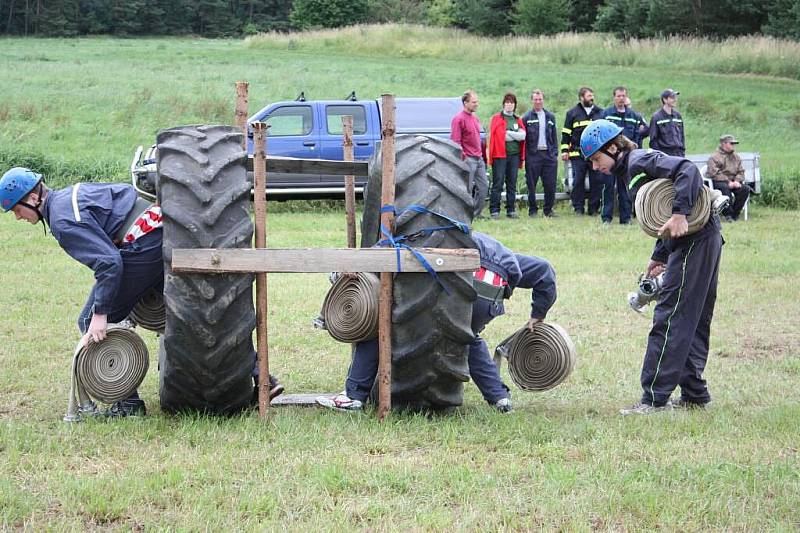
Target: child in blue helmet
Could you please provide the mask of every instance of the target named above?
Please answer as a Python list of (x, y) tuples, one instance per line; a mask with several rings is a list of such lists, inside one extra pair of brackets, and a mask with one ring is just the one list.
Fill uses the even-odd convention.
[[(78, 327), (83, 335), (81, 343), (100, 342), (106, 337), (107, 324), (124, 321), (142, 297), (153, 289), (162, 291), (164, 281), (160, 208), (138, 198), (135, 190), (131, 185), (114, 183), (81, 183), (59, 190), (50, 190), (44, 183), (42, 175), (25, 168), (9, 169), (0, 179), (0, 205), (4, 212), (13, 212), (18, 219), (34, 224), (41, 222), (48, 227), (58, 243), (69, 255), (92, 270), (96, 281), (78, 320)], [(107, 413), (112, 416), (127, 416), (144, 415), (146, 411), (144, 403), (135, 391), (130, 397), (114, 404)], [(271, 395), (281, 394), (283, 387), (271, 376)]]
[[(718, 273), (723, 241), (718, 216), (714, 213), (702, 229), (689, 235), (687, 219), (703, 185), (701, 176), (696, 166), (684, 157), (670, 156), (656, 150), (644, 150), (621, 134), (622, 129), (607, 120), (598, 120), (588, 126), (581, 135), (581, 149), (583, 157), (590, 161), (594, 169), (620, 177), (633, 188), (650, 179), (665, 178), (674, 182), (675, 192), (671, 218), (659, 229), (659, 237), (644, 274), (649, 277), (665, 272), (663, 289), (655, 311), (641, 373), (642, 397), (640, 403), (620, 411), (623, 415), (652, 413), (674, 408), (704, 408), (712, 401), (703, 375), (709, 351), (710, 328), (716, 297)], [(670, 396), (679, 385), (681, 389), (681, 398), (671, 401)]]

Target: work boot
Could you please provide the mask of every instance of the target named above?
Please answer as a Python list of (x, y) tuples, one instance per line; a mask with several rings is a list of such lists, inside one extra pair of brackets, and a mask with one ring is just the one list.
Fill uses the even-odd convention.
[(127, 399), (115, 402), (112, 406), (105, 411), (105, 416), (110, 418), (123, 417), (138, 417), (146, 415), (146, 407), (144, 401), (139, 398), (127, 398)]

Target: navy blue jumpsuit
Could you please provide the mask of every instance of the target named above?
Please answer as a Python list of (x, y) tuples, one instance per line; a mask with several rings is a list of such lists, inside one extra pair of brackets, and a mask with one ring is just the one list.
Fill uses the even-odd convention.
[[(684, 401), (699, 404), (708, 403), (711, 399), (703, 374), (709, 351), (710, 328), (716, 299), (718, 275), (723, 240), (718, 216), (713, 213), (706, 225), (696, 233), (675, 239), (657, 240), (651, 259), (666, 264), (663, 289), (654, 312), (653, 323), (649, 336), (641, 374), (642, 403), (658, 406), (666, 404), (675, 388), (681, 386), (681, 395)], [(612, 171), (614, 175), (621, 176), (629, 183), (632, 176), (643, 174), (649, 178), (667, 178), (674, 182), (676, 193), (672, 213), (689, 214), (703, 185), (701, 176), (696, 166), (682, 157), (669, 156), (659, 151), (638, 149), (622, 155)]]
[[(125, 320), (140, 299), (151, 289), (163, 290), (162, 229), (158, 228), (129, 243), (115, 244), (114, 239), (132, 210), (137, 197), (136, 191), (130, 185), (118, 184), (83, 183), (63, 189), (48, 192), (42, 211), (53, 236), (66, 253), (94, 271), (95, 283), (78, 318), (78, 328), (83, 335), (87, 330), (93, 313), (106, 314), (109, 324)], [(131, 397), (139, 397), (136, 392)]]
[[(498, 274), (509, 284), (504, 297), (509, 298), (515, 288), (532, 288), (531, 317), (543, 319), (556, 300), (556, 279), (555, 272), (547, 261), (540, 258), (516, 254), (488, 235), (473, 231), (471, 235), (477, 245), (481, 259), (481, 266)], [(509, 396), (509, 390), (500, 377), (497, 367), (491, 357), (486, 343), (480, 334), (488, 323), (505, 312), (502, 300), (491, 301), (478, 297), (472, 305), (472, 329), (475, 336), (469, 346), (468, 359), (470, 375), (486, 401), (491, 404)], [(377, 374), (378, 362), (378, 341), (374, 340), (359, 343), (356, 347), (346, 381), (346, 395), (351, 399), (366, 402)]]

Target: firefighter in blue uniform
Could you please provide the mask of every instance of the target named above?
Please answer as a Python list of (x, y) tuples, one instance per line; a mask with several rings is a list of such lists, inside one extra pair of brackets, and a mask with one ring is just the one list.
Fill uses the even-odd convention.
[[(621, 410), (621, 414), (647, 414), (676, 407), (703, 408), (712, 400), (703, 375), (709, 351), (710, 329), (716, 297), (719, 266), (723, 242), (718, 215), (712, 214), (705, 226), (695, 233), (687, 235), (688, 225), (686, 218), (697, 200), (703, 183), (698, 168), (685, 158), (670, 156), (658, 151), (637, 149), (634, 143), (621, 134), (622, 130), (607, 120), (593, 122), (581, 135), (581, 152), (597, 170), (621, 177), (633, 187), (639, 187), (643, 181), (656, 178), (673, 180), (676, 193), (670, 219), (659, 229), (659, 236), (644, 275), (653, 276), (665, 271), (663, 290), (655, 310), (641, 373), (642, 401), (630, 408)], [(673, 402), (669, 397), (679, 385), (682, 395)]]
[[(48, 227), (56, 240), (68, 255), (94, 271), (95, 283), (78, 318), (78, 328), (83, 335), (81, 343), (100, 342), (106, 337), (107, 324), (124, 321), (141, 298), (152, 289), (162, 290), (164, 281), (160, 208), (140, 199), (132, 185), (110, 183), (80, 183), (58, 190), (51, 190), (44, 183), (42, 175), (25, 168), (16, 167), (6, 172), (0, 180), (0, 205), (4, 212), (13, 211), (17, 219), (36, 224), (40, 221)], [(130, 397), (114, 404), (106, 413), (110, 416), (128, 416), (145, 415), (146, 407), (135, 391)], [(273, 377), (271, 394), (279, 394), (283, 389)]]
[[(633, 140), (637, 145), (641, 146), (641, 141), (647, 134), (647, 128), (641, 115), (626, 105), (628, 94), (627, 87), (619, 86), (613, 90), (613, 105), (603, 111), (602, 117), (610, 121), (622, 129), (622, 133), (629, 139)], [(602, 193), (603, 198), (601, 215), (603, 222), (610, 223), (613, 219), (614, 195), (616, 189), (617, 195), (620, 224), (629, 224), (632, 213), (632, 202), (623, 178), (602, 173), (603, 186)]]
[(594, 120), (601, 119), (602, 109), (594, 104), (594, 98), (593, 91), (587, 87), (581, 87), (578, 93), (580, 100), (576, 106), (567, 111), (562, 131), (562, 139), (560, 149), (563, 161), (569, 161), (572, 171), (573, 184), (571, 194), (572, 205), (576, 214), (584, 215), (585, 187), (585, 177), (589, 176), (590, 192), (588, 206), (588, 215), (598, 215), (601, 201), (602, 179), (581, 156), (579, 149), (581, 134), (586, 127)]
[(680, 93), (670, 89), (666, 89), (661, 94), (662, 107), (652, 115), (649, 127), (649, 147), (669, 155), (681, 157), (685, 157), (685, 136), (684, 125), (682, 117), (675, 107), (677, 103), (677, 98)]
[[(489, 322), (505, 313), (503, 301), (511, 296), (515, 288), (532, 288), (532, 300), (530, 316), (526, 326), (531, 329), (545, 318), (556, 299), (556, 275), (550, 264), (544, 259), (514, 253), (492, 237), (473, 231), (471, 235), (479, 250), (481, 267), (475, 274), (474, 285), (478, 296), (472, 307), (472, 329), (475, 336), (469, 346), (468, 359), (470, 375), (486, 401), (500, 412), (512, 412), (509, 389), (502, 381), (497, 367), (490, 355), (486, 342), (480, 335)], [(347, 377), (345, 391), (333, 397), (320, 396), (316, 400), (318, 404), (340, 411), (360, 411), (371, 391), (378, 369), (378, 343), (375, 339), (357, 344)]]

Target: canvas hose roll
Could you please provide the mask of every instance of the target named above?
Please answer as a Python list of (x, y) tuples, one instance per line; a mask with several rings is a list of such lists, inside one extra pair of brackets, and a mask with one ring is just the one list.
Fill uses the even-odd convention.
[(155, 289), (150, 289), (139, 301), (131, 312), (129, 318), (134, 324), (150, 331), (163, 334), (165, 330), (166, 314), (163, 293)]
[(93, 342), (83, 346), (79, 343), (74, 353), (71, 376), (72, 382), (65, 421), (77, 421), (86, 416), (92, 416), (98, 413), (94, 400), (109, 404), (129, 397), (142, 383), (149, 367), (149, 354), (144, 342), (131, 326), (125, 323), (109, 324), (106, 338), (99, 342)]
[(507, 357), (510, 375), (517, 386), (526, 391), (546, 391), (562, 383), (574, 369), (576, 362), (576, 350), (573, 342), (565, 330), (557, 324), (540, 322), (534, 326), (532, 331), (524, 327), (502, 341), (495, 351), (495, 361), (499, 363), (502, 357)]
[[(635, 213), (640, 227), (648, 235), (655, 238), (659, 238), (658, 231), (669, 219), (673, 215), (672, 210), (675, 193), (673, 181), (666, 179), (657, 179), (647, 183), (641, 187), (636, 195), (635, 204)], [(713, 204), (712, 191), (706, 187), (702, 186), (692, 211), (687, 217), (688, 229), (687, 234), (692, 234), (703, 228), (711, 216)]]
[(379, 277), (372, 273), (361, 272), (340, 274), (329, 290), (322, 307), (322, 316), (326, 328), (332, 337), (340, 342), (355, 343), (372, 339), (377, 336), (378, 326), (378, 302), (380, 283)]

